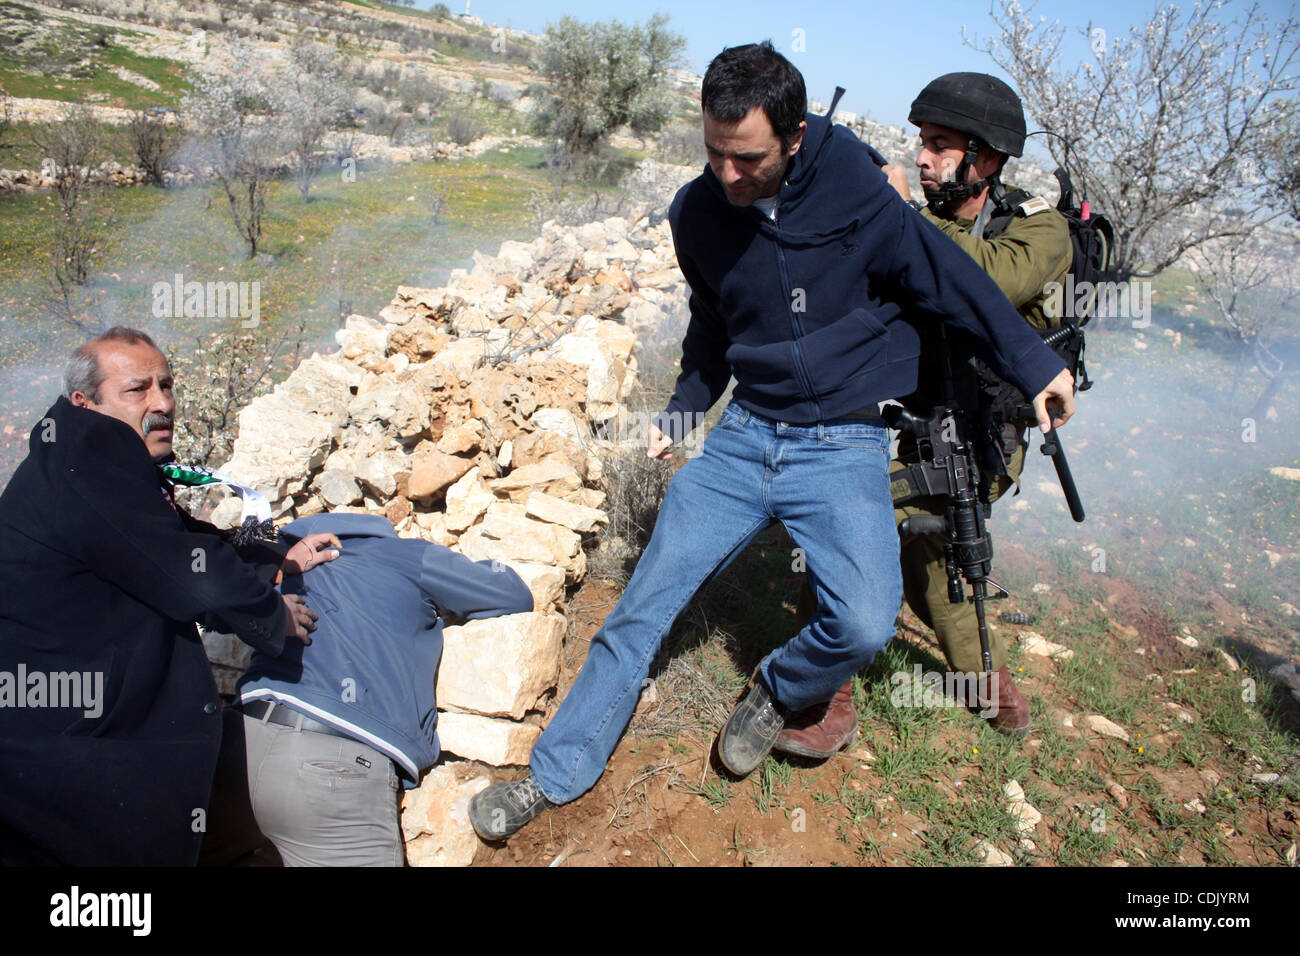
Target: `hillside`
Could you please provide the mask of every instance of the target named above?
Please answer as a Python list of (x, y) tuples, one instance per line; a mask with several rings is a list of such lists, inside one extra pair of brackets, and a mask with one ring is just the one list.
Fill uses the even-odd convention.
[[(0, 138), (0, 481), (22, 460), (31, 424), (57, 393), (62, 358), (88, 334), (49, 295), (52, 183), (26, 130), (85, 103), (106, 136), (91, 207), (103, 227), (82, 319), (145, 326), (171, 352), (183, 394), (221, 397), (220, 363), (277, 349), (226, 425), (233, 446), (212, 461), (266, 493), (278, 522), (325, 511), (384, 514), (400, 533), (515, 566), (534, 594), (537, 611), (497, 625), (450, 629), (439, 696), (445, 760), (406, 801), (403, 823), (411, 865), (548, 866), (923, 865), (1295, 867), (1300, 830), (1300, 397), (1292, 385), (1270, 398), (1258, 420), (1242, 418), (1257, 379), (1190, 271), (1158, 276), (1149, 328), (1114, 319), (1089, 326), (1088, 367), (1096, 384), (1063, 434), (1089, 518), (1070, 522), (1054, 474), (1033, 448), (1021, 489), (994, 507), (995, 576), (1012, 598), (989, 606), (991, 624), (1009, 636), (1015, 678), (1034, 708), (1034, 731), (1018, 744), (912, 683), (944, 667), (932, 634), (904, 610), (897, 639), (854, 683), (861, 740), (824, 764), (773, 756), (740, 782), (717, 764), (712, 742), (760, 658), (794, 633), (800, 580), (784, 530), (774, 526), (687, 607), (654, 663), (635, 716), (600, 783), (580, 800), (549, 812), (505, 846), (481, 844), (467, 827), (465, 802), (490, 781), (522, 776), (529, 748), (572, 684), (590, 641), (620, 596), (675, 463), (647, 462), (641, 426), (662, 405), (677, 371), (688, 300), (664, 215), (669, 196), (700, 167), (697, 76), (678, 76), (678, 124), (658, 137), (616, 136), (597, 180), (559, 181), (531, 129), (537, 37), (377, 2), (0, 1), (0, 79), (13, 123)], [(357, 103), (351, 126), (325, 139), (328, 166), (305, 203), (284, 173), (267, 188), (266, 242), (249, 260), (201, 163), (181, 156), (160, 188), (143, 186), (123, 127), (138, 110), (160, 107), (179, 140), (191, 129), (180, 107), (198, 66), (237, 37), (275, 64), (300, 37), (346, 52)], [(259, 283), (262, 327), (244, 335), (224, 322), (157, 317), (150, 289), (177, 276)], [(854, 118), (853, 128), (893, 161), (911, 165), (915, 133)], [(248, 658), (239, 641), (210, 637), (209, 653), (226, 694)], [(1055, 199), (1050, 173), (1025, 161), (1006, 178)], [(195, 510), (229, 522), (235, 507), (214, 497), (189, 502)]]

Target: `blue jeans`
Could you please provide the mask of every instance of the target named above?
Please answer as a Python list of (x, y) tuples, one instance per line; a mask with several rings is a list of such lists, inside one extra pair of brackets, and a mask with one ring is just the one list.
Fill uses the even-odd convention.
[(574, 800), (596, 783), (633, 713), (652, 660), (673, 623), (698, 589), (776, 519), (782, 522), (804, 557), (818, 606), (815, 618), (759, 665), (762, 679), (777, 701), (793, 711), (830, 699), (851, 675), (868, 664), (892, 637), (902, 594), (898, 539), (888, 479), (889, 434), (880, 419), (842, 419), (800, 427), (762, 418), (732, 402), (706, 440), (700, 456), (686, 463), (670, 483), (651, 539), (620, 601), (594, 638), (575, 683), (531, 753), (530, 765), (537, 786), (555, 804)]

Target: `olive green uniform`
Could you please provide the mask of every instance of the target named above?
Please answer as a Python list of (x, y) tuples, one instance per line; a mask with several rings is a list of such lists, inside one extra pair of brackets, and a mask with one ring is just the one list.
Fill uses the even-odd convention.
[[(968, 234), (974, 219), (942, 220), (927, 209), (921, 214), (943, 231), (977, 261), (1032, 326), (1042, 329), (1060, 326), (1060, 318), (1046, 309), (1047, 283), (1063, 281), (1073, 254), (1066, 219), (1042, 199), (1031, 199), (1022, 204), (1003, 232), (991, 241)], [(975, 610), (971, 602), (949, 603), (942, 535), (905, 536), (900, 543), (905, 600), (916, 615), (935, 632), (951, 670), (976, 673), (983, 670)], [(923, 343), (921, 377), (917, 393), (903, 401), (913, 411), (928, 413), (941, 399), (941, 343), (928, 338)], [(1006, 459), (1006, 475), (985, 476), (992, 502), (1018, 481), (1026, 452), (1025, 430), (1032, 422), (1012, 426), (1017, 433), (1008, 444), (1016, 447)], [(944, 498), (918, 498), (896, 508), (897, 521), (914, 514), (944, 514)], [(899, 459), (891, 463), (891, 475), (917, 460), (913, 441), (900, 442)], [(994, 671), (1006, 665), (1005, 642), (993, 631), (989, 632)], [(956, 378), (973, 379), (963, 375), (962, 355), (951, 358)], [(906, 483), (895, 487), (895, 498), (906, 494)]]

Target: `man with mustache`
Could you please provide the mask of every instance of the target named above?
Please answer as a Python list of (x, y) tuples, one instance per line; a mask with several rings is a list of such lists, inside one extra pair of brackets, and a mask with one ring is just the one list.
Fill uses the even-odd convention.
[[(289, 638), (309, 644), (315, 617), (301, 597), (279, 595), (271, 581), (283, 572), (296, 573), (337, 554), (320, 548), (338, 539), (321, 535), (290, 551), (267, 540), (229, 544), (215, 528), (178, 510), (158, 465), (171, 456), (174, 403), (172, 375), (166, 357), (143, 332), (116, 326), (77, 349), (64, 372), (64, 393), (31, 432), (29, 452), (0, 497), (0, 762), (0, 863), (34, 865), (193, 865), (199, 856), (223, 728), (222, 704), (194, 622), (231, 632), (265, 654), (279, 656)], [(92, 707), (70, 707), (48, 693), (55, 674), (89, 674), (103, 694)]]

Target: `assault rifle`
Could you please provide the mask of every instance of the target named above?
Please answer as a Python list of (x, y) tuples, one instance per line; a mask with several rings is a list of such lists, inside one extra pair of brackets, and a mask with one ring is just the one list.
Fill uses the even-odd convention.
[[(971, 432), (965, 411), (953, 403), (937, 406), (929, 417), (918, 416), (899, 405), (884, 406), (881, 413), (890, 427), (907, 432), (915, 438), (920, 464), (910, 471), (919, 496), (942, 496), (947, 499), (944, 516), (920, 515), (907, 517), (900, 525), (901, 535), (940, 534), (946, 537), (944, 548), (950, 603), (958, 604), (969, 599), (975, 606), (983, 668), (989, 674), (993, 669), (984, 602), (1009, 597), (1009, 593), (989, 577), (993, 554), (992, 542), (985, 525), (989, 505), (982, 499), (977, 458), (969, 437)], [(1055, 428), (1045, 436), (1042, 451), (1051, 456), (1075, 521), (1083, 521), (1083, 509)], [(966, 598), (965, 583), (971, 586), (972, 596)], [(1035, 417), (1031, 406), (1025, 417)], [(997, 592), (989, 595), (990, 584)]]

